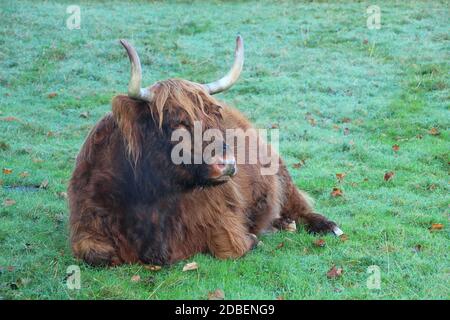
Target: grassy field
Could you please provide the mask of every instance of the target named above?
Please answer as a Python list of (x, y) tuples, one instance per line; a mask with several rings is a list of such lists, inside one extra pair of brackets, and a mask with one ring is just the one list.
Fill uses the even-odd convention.
[[(226, 299), (450, 299), (448, 164), (449, 160), (449, 7), (447, 1), (376, 1), (381, 10), (381, 29), (369, 30), (366, 24), (368, 2), (311, 3), (285, 2), (202, 2), (184, 3), (134, 2), (129, 5), (113, 1), (16, 1), (0, 0), (0, 169), (0, 235), (0, 299), (206, 299), (209, 292), (218, 288), (224, 291)], [(327, 245), (318, 248), (313, 242), (318, 239), (301, 229), (296, 233), (282, 232), (262, 238), (264, 244), (240, 260), (221, 261), (203, 254), (153, 273), (139, 265), (97, 269), (83, 264), (72, 257), (68, 241), (68, 210), (64, 195), (77, 153), (89, 130), (109, 110), (112, 96), (126, 91), (129, 74), (129, 62), (117, 39), (128, 38), (141, 53), (145, 85), (173, 76), (206, 83), (224, 74), (231, 62), (236, 32), (243, 34), (246, 45), (246, 62), (240, 82), (219, 98), (242, 110), (259, 128), (279, 127), (281, 152), (297, 185), (315, 198), (317, 210), (339, 223), (348, 236), (347, 241), (330, 236), (322, 237)], [(75, 264), (81, 267), (81, 290), (68, 290), (65, 279), (67, 267)], [(68, 30), (66, 7), (75, 3), (81, 7), (81, 30)], [(381, 289), (367, 289), (367, 268), (374, 264), (381, 269)], [(332, 279), (327, 278), (327, 271), (334, 265), (344, 270), (343, 276)], [(183, 264), (196, 260), (200, 269), (182, 273)], [(330, 196), (334, 187), (343, 191), (342, 197)], [(431, 224), (443, 224), (441, 230), (430, 231)], [(387, 182), (383, 176), (391, 171), (395, 175)], [(337, 172), (346, 174), (342, 181), (336, 178)], [(138, 274), (140, 281), (131, 281)]]

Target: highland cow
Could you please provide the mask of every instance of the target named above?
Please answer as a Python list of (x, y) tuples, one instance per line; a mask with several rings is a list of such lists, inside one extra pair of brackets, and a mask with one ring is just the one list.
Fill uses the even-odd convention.
[[(238, 35), (234, 64), (226, 76), (212, 83), (200, 84), (180, 79), (171, 79), (158, 82), (147, 88), (141, 88), (142, 71), (138, 54), (128, 42), (121, 40), (131, 61), (131, 76), (127, 95), (118, 95), (112, 99), (112, 111), (100, 120), (90, 132), (78, 156), (69, 187), (71, 245), (75, 256), (92, 265), (117, 265), (125, 263), (138, 263), (158, 265), (170, 264), (198, 253), (209, 253), (220, 259), (241, 257), (254, 247), (262, 233), (291, 226), (295, 222), (304, 224), (307, 230), (314, 233), (341, 232), (335, 223), (314, 212), (306, 195), (296, 188), (283, 162), (275, 153), (278, 169), (275, 174), (261, 175), (262, 163), (239, 163), (236, 159), (237, 146), (226, 144), (225, 139), (214, 139), (223, 152), (214, 155), (209, 162), (175, 164), (171, 154), (176, 143), (172, 138), (173, 131), (182, 129), (192, 133), (194, 121), (201, 123), (203, 130), (214, 128), (225, 134), (227, 129), (241, 129), (241, 133), (253, 127), (239, 111), (216, 99), (212, 96), (229, 88), (236, 82), (243, 67), (243, 39)], [(183, 150), (192, 156), (197, 150)]]

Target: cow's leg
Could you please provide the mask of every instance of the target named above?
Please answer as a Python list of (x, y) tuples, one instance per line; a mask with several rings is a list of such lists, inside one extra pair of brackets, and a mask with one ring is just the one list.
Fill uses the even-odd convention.
[(239, 258), (255, 247), (258, 242), (256, 235), (249, 233), (242, 215), (230, 212), (220, 214), (220, 222), (209, 230), (207, 236), (208, 247), (211, 253), (216, 257), (221, 259), (234, 258)]
[(113, 244), (105, 237), (101, 235), (89, 233), (83, 233), (72, 236), (72, 248), (74, 255), (78, 258), (83, 260), (87, 263), (93, 266), (100, 266), (117, 265), (122, 263), (122, 262), (117, 253), (117, 251)]
[(308, 232), (315, 233), (333, 233), (337, 235), (343, 234), (342, 232), (333, 221), (331, 221), (322, 215), (314, 212), (312, 206), (311, 202), (306, 194), (303, 193), (298, 190), (287, 173), (283, 176), (284, 188), (284, 202), (281, 209), (280, 218), (275, 220), (273, 226), (279, 229), (285, 229), (293, 221), (304, 224)]

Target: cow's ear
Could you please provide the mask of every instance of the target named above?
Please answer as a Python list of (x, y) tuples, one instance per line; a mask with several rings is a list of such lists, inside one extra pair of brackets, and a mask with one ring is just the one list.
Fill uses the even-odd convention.
[(121, 132), (127, 146), (128, 153), (134, 163), (137, 162), (141, 155), (142, 149), (143, 135), (142, 128), (140, 128), (139, 123), (140, 117), (142, 113), (147, 107), (145, 102), (138, 101), (123, 95), (120, 95), (113, 98), (112, 103), (112, 107), (113, 115)]

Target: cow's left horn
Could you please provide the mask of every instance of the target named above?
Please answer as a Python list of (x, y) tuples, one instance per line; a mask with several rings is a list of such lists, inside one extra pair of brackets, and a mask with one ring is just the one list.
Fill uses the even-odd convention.
[(232, 86), (238, 79), (243, 67), (244, 61), (244, 49), (242, 36), (238, 35), (236, 41), (235, 58), (234, 63), (232, 67), (228, 73), (222, 78), (216, 81), (204, 85), (207, 89), (210, 94), (214, 94), (219, 93), (226, 90)]
[(148, 101), (148, 102), (152, 101), (152, 94), (148, 88), (141, 88), (142, 72), (140, 60), (138, 55), (134, 47), (125, 40), (121, 39), (120, 42), (126, 50), (130, 60), (131, 66), (131, 74), (129, 83), (128, 88), (128, 95), (129, 97), (141, 100)]

